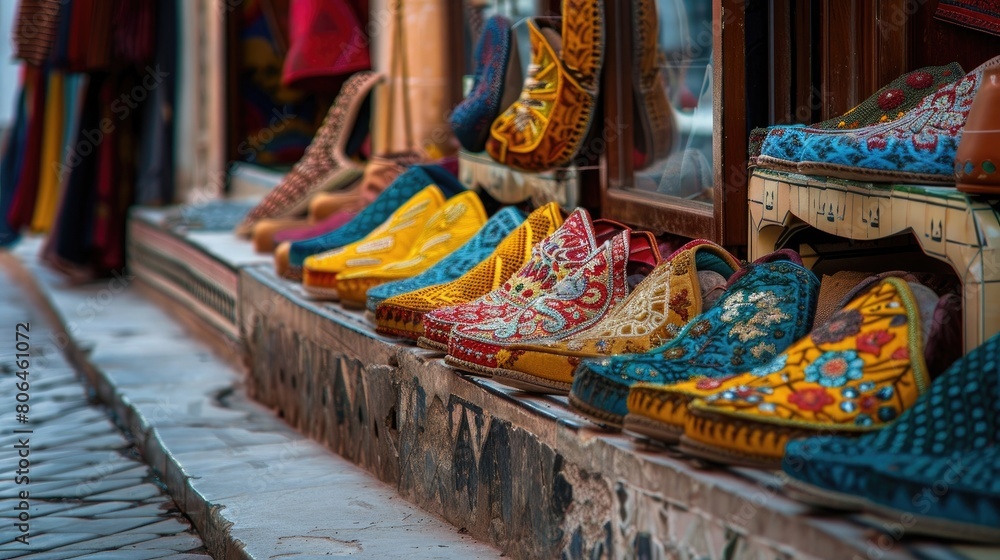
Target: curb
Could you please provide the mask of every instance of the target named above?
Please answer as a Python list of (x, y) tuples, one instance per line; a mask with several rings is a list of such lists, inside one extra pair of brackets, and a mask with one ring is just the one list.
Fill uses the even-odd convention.
[[(109, 377), (89, 360), (89, 350), (81, 347), (75, 337), (68, 335), (66, 321), (47, 292), (34, 275), (18, 258), (4, 251), (0, 256), (0, 265), (8, 269), (19, 285), (31, 298), (56, 331), (62, 333), (65, 346), (61, 349), (66, 359), (86, 380), (100, 401), (112, 410), (116, 422), (137, 447), (145, 461), (158, 477), (164, 481), (190, 480), (181, 466), (170, 455), (157, 433), (156, 427), (149, 424), (124, 394), (117, 389)], [(229, 530), (232, 524), (219, 515), (221, 507), (202, 501), (197, 503), (197, 492), (185, 482), (181, 487), (168, 483), (165, 489), (191, 521), (214, 558), (230, 560), (254, 560), (244, 549), (244, 543), (229, 538)]]

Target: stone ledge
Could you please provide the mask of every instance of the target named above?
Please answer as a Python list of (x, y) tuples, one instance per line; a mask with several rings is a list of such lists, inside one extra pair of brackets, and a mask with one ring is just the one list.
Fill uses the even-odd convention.
[(271, 262), (271, 256), (256, 254), (248, 243), (234, 237), (230, 232), (188, 231), (182, 228), (171, 229), (162, 225), (169, 211), (160, 209), (137, 208), (132, 211), (128, 223), (128, 263), (130, 271), (139, 276), (163, 296), (170, 298), (193, 313), (205, 326), (216, 330), (231, 342), (236, 342), (236, 300), (238, 296), (238, 269), (243, 266)]
[[(516, 557), (638, 556), (647, 552), (663, 557), (732, 558), (911, 558), (958, 559), (976, 554), (930, 542), (884, 540), (876, 520), (836, 515), (826, 517), (780, 495), (774, 476), (750, 470), (704, 470), (682, 457), (640, 446), (627, 438), (596, 430), (565, 407), (565, 400), (530, 396), (481, 379), (459, 376), (443, 365), (439, 355), (375, 334), (363, 315), (310, 301), (299, 286), (275, 277), (269, 265), (253, 265), (245, 244), (227, 252), (234, 239), (227, 233), (207, 233), (188, 241), (193, 249), (239, 272), (234, 329), (221, 337), (236, 343), (248, 372), (247, 387), (259, 401), (278, 411), (291, 425), (396, 487), (403, 496)], [(199, 328), (198, 309), (187, 324), (211, 334), (212, 328)], [(174, 303), (166, 308), (190, 316)]]
[(957, 557), (949, 548), (930, 542), (879, 540), (878, 521), (860, 516), (822, 515), (781, 495), (778, 476), (748, 469), (704, 469), (677, 454), (647, 448), (627, 437), (602, 431), (568, 410), (565, 399), (528, 395), (480, 378), (457, 375), (434, 353), (374, 333), (362, 314), (309, 300), (300, 287), (276, 277), (269, 267), (246, 267), (240, 274), (239, 322), (248, 370), (248, 392), (299, 430), (395, 486), (405, 498), (519, 558), (672, 557), (725, 558), (908, 558), (916, 556)]

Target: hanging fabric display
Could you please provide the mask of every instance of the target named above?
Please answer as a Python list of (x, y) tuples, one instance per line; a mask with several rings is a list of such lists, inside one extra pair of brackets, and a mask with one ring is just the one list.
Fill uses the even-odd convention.
[[(282, 72), (282, 82), (285, 86), (312, 91), (337, 92), (344, 80), (353, 73), (371, 69), (367, 31), (368, 17), (367, 0), (361, 11), (346, 0), (293, 0), (290, 5), (289, 18), (289, 45)], [(341, 48), (331, 48), (332, 44)]]
[[(127, 209), (136, 199), (140, 146), (152, 146), (158, 165), (141, 167), (157, 195), (148, 199), (160, 203), (173, 201), (172, 152), (162, 142), (173, 143), (166, 127), (171, 111), (145, 110), (153, 98), (161, 101), (155, 108), (163, 109), (173, 97), (172, 53), (176, 31), (177, 0), (130, 1), (122, 0), (23, 0), (14, 25), (14, 52), (24, 63), (16, 118), (0, 164), (0, 179), (5, 187), (0, 194), (0, 246), (13, 242), (22, 230), (49, 234), (43, 253), (43, 260), (80, 279), (103, 275), (125, 266), (124, 240)], [(166, 47), (160, 48), (156, 35), (163, 35)], [(156, 61), (169, 65), (165, 71)]]

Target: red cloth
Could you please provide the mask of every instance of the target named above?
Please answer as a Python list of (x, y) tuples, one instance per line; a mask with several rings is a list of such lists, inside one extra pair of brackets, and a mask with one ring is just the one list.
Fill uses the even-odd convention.
[(155, 23), (154, 19), (157, 8), (155, 2), (145, 1), (139, 2), (119, 0), (112, 15), (113, 39), (113, 47), (115, 59), (140, 65), (152, 60), (154, 56), (155, 46)]
[(47, 73), (37, 67), (28, 65), (24, 69), (24, 83), (29, 92), (27, 114), (28, 130), (23, 155), (22, 171), (18, 179), (12, 204), (7, 217), (10, 227), (16, 231), (28, 226), (33, 216), (41, 174), (40, 163), (44, 124), (44, 114), (47, 77)]
[(368, 0), (292, 0), (289, 13), (289, 49), (284, 62), (282, 81), (285, 86), (316, 91), (337, 91), (343, 79), (351, 74), (371, 68), (367, 27), (368, 21)]
[(71, 11), (67, 55), (67, 70), (74, 72), (84, 72), (106, 70), (111, 64), (111, 42), (113, 10), (116, 4), (109, 0), (74, 0)]
[[(98, 256), (96, 264), (98, 272), (104, 274), (125, 267), (125, 240), (127, 211), (133, 200), (135, 187), (135, 162), (138, 157), (134, 150), (137, 144), (136, 129), (139, 119), (125, 119), (118, 122), (102, 144), (98, 154), (94, 240), (94, 247)], [(112, 121), (115, 117), (112, 101), (124, 91), (131, 91), (140, 81), (138, 75), (130, 72), (113, 81), (109, 81), (101, 92), (103, 121)]]
[[(94, 227), (92, 237), (94, 246), (103, 249), (110, 248), (113, 225), (113, 209), (116, 184), (116, 143), (118, 139), (118, 129), (109, 129), (103, 140), (96, 148), (97, 166), (96, 176), (94, 180), (96, 199)], [(102, 107), (102, 121), (110, 119), (110, 106), (117, 90), (111, 80), (107, 80), (102, 88), (100, 95)]]

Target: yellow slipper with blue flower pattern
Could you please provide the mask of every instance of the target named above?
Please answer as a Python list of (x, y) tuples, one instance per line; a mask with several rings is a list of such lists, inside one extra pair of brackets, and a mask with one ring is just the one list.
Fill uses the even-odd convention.
[(766, 468), (779, 468), (786, 443), (792, 439), (820, 434), (853, 435), (880, 429), (913, 404), (930, 384), (924, 357), (924, 333), (928, 331), (939, 298), (929, 288), (893, 277), (882, 280), (854, 299), (826, 323), (792, 346), (755, 375), (743, 376), (710, 394), (690, 403), (680, 444), (682, 452), (711, 461)]

